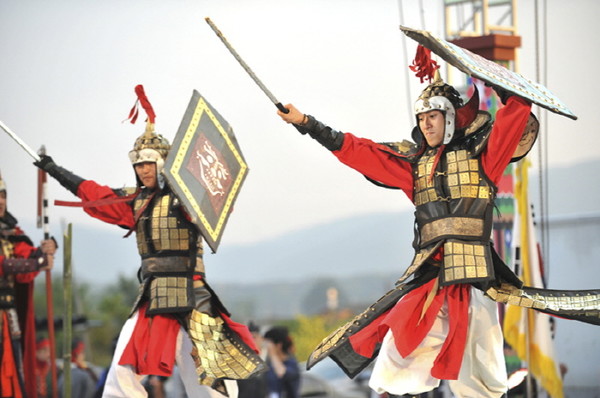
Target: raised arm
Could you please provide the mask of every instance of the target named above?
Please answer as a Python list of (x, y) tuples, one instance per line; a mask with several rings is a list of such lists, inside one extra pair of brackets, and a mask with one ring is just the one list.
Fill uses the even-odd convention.
[(341, 162), (358, 171), (369, 178), (385, 185), (402, 189), (412, 201), (412, 193), (413, 185), (411, 165), (397, 156), (390, 154), (389, 148), (368, 139), (360, 138), (348, 133), (342, 133), (333, 129), (317, 120), (312, 116), (304, 114), (289, 103), (286, 107), (290, 112), (286, 114), (278, 110), (278, 114), (285, 122), (294, 124), (302, 134), (307, 134), (332, 152)]
[(134, 225), (132, 209), (128, 203), (120, 201), (110, 203), (110, 199), (116, 199), (120, 197), (114, 190), (106, 186), (103, 186), (91, 180), (85, 180), (60, 166), (58, 166), (50, 156), (43, 155), (40, 161), (33, 164), (42, 169), (59, 182), (64, 187), (72, 193), (82, 199), (83, 203), (104, 200), (104, 204), (97, 206), (88, 206), (84, 207), (84, 211), (93, 217), (108, 223), (118, 225), (125, 228), (130, 228)]
[(487, 146), (481, 157), (482, 166), (487, 176), (496, 184), (497, 184), (505, 169), (509, 163), (518, 145), (527, 124), (531, 110), (531, 103), (517, 96), (511, 96), (505, 101), (506, 105), (497, 112), (496, 117)]

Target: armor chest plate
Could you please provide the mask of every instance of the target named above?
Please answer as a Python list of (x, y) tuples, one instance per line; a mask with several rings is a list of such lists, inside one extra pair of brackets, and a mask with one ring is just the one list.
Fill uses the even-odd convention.
[(416, 165), (414, 194), (416, 207), (432, 202), (447, 202), (464, 198), (480, 199), (491, 202), (493, 198), (493, 191), (481, 172), (479, 160), (473, 157), (469, 151), (465, 149), (445, 151), (439, 162), (437, 169), (434, 173), (432, 178), (430, 178), (435, 159), (436, 151), (429, 151), (424, 154)]
[[(172, 194), (166, 193), (153, 198), (140, 195), (134, 202), (134, 214), (137, 214), (140, 208), (147, 206), (140, 217), (136, 227), (136, 235), (139, 252), (143, 259), (148, 256), (167, 251), (172, 252), (180, 252), (184, 255), (188, 255), (190, 250), (195, 243), (197, 237), (192, 225), (184, 218), (178, 206), (174, 206), (173, 202), (175, 198)], [(152, 202), (147, 204), (148, 199)]]
[(419, 230), (418, 245), (422, 248), (436, 242), (450, 238), (483, 241), (488, 241), (492, 220), (493, 201), (495, 190), (483, 172), (478, 159), (466, 148), (447, 148), (440, 158), (436, 170), (433, 170), (437, 150), (428, 150), (414, 167), (414, 195), (416, 207), (416, 218)]

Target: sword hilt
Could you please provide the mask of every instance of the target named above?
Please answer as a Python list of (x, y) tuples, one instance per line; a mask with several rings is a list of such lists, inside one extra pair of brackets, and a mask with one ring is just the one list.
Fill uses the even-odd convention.
[(276, 106), (281, 112), (286, 114), (289, 113), (289, 110), (283, 106), (280, 102), (279, 102), (275, 104)]

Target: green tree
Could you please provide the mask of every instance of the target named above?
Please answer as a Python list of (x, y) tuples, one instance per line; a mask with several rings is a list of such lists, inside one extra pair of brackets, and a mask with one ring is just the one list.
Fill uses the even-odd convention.
[(307, 316), (299, 315), (292, 321), (285, 323), (288, 327), (294, 342), (296, 358), (300, 361), (306, 361), (311, 353), (321, 341), (339, 327), (347, 322), (347, 319), (336, 319), (332, 321), (330, 316), (323, 315)]
[[(123, 324), (128, 317), (133, 303), (137, 295), (139, 283), (135, 277), (130, 278), (120, 275), (114, 284), (98, 288), (93, 288), (87, 284), (80, 284), (74, 283), (73, 305), (74, 311), (74, 319), (78, 316), (84, 316), (87, 320), (84, 325), (74, 325), (74, 337), (80, 337), (87, 343), (89, 355), (87, 359), (97, 365), (106, 366), (110, 363), (112, 356), (113, 341), (117, 336)], [(46, 285), (39, 276), (34, 289), (34, 303), (35, 313), (38, 320), (47, 319), (47, 306)], [(63, 277), (55, 276), (52, 283), (54, 310), (54, 319), (60, 320), (57, 326), (61, 324), (64, 316)], [(64, 355), (62, 329), (58, 326), (55, 331), (57, 359)], [(45, 325), (40, 325), (37, 332), (38, 336), (47, 334), (47, 329)]]

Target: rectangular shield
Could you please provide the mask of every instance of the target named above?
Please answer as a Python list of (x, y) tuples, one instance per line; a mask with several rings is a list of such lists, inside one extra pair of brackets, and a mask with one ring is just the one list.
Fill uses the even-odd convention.
[(232, 129), (225, 119), (195, 90), (193, 94), (176, 135), (165, 163), (164, 172), (168, 184), (182, 202), (193, 221), (199, 228), (205, 240), (213, 252), (217, 251), (225, 226), (243, 182), (248, 172), (248, 168)]
[(406, 27), (400, 26), (402, 32), (425, 47), (429, 49), (447, 62), (466, 74), (484, 81), (494, 86), (498, 86), (508, 91), (526, 99), (555, 113), (560, 114), (575, 120), (577, 117), (555, 96), (544, 86), (528, 79), (517, 73), (507, 69), (495, 62), (486, 59), (468, 50), (455, 45), (435, 36), (428, 31), (416, 30)]

